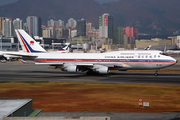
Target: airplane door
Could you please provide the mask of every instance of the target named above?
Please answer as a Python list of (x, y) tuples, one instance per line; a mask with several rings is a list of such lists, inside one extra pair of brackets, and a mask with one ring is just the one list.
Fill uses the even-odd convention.
[(150, 63), (146, 65), (150, 68), (153, 68), (154, 64), (153, 63), (152, 56), (149, 56), (148, 63)]
[(140, 56), (139, 54), (136, 65), (137, 70), (138, 69), (143, 69), (145, 65), (144, 66), (145, 60), (144, 56)]

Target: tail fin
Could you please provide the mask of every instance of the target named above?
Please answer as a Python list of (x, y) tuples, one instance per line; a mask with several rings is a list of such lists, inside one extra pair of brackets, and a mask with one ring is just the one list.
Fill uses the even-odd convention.
[(144, 49), (146, 50), (150, 50), (151, 49), (151, 45), (150, 45), (146, 48)]
[(21, 45), (24, 52), (31, 53), (44, 53), (47, 51), (39, 45), (36, 41), (23, 30), (21, 29), (17, 29), (19, 30), (15, 30), (16, 34)]
[(70, 43), (67, 44), (63, 46), (63, 47), (58, 50), (58, 52), (69, 52), (69, 45)]

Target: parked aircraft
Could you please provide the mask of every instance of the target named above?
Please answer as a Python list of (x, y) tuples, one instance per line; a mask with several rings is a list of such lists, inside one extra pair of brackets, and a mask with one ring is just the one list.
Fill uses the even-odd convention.
[(180, 49), (170, 49), (166, 51), (166, 54), (180, 54)]
[(63, 47), (58, 50), (58, 52), (63, 53), (67, 53), (71, 50), (69, 50), (70, 43), (66, 43)]
[[(0, 51), (0, 59), (5, 61), (15, 59), (19, 59), (21, 57), (17, 56), (11, 55), (5, 54), (10, 52), (8, 51)], [(11, 51), (11, 53), (17, 53), (17, 51)]]
[(146, 50), (150, 50), (151, 49), (151, 45), (150, 45), (146, 48), (144, 49)]
[[(25, 53), (28, 51), (24, 50), (26, 51), (0, 51), (0, 60), (6, 61), (9, 60), (16, 59), (17, 60), (21, 58), (20, 56), (11, 55), (8, 53), (15, 54), (16, 54), (20, 52), (21, 53)], [(55, 53), (59, 52), (57, 53), (67, 53), (71, 51), (69, 51), (70, 47), (69, 49), (70, 45), (70, 43), (65, 43), (65, 45), (56, 52), (55, 51)], [(25, 62), (20, 61), (23, 63)], [(50, 53), (52, 53), (51, 51)]]
[(15, 30), (16, 33), (21, 44), (23, 44), (22, 48), (26, 51), (26, 53), (20, 54), (13, 54), (11, 55), (16, 55), (33, 59), (36, 63), (37, 64), (48, 65), (55, 66), (61, 68), (62, 71), (75, 72), (81, 71), (82, 72), (87, 71), (87, 73), (94, 73), (107, 74), (112, 70), (141, 70), (152, 69), (156, 69), (156, 71), (155, 75), (158, 75), (158, 70), (162, 68), (168, 67), (174, 65), (177, 61), (173, 58), (169, 56), (162, 55), (160, 51), (149, 51), (151, 50), (145, 51), (147, 50), (136, 51), (132, 50), (128, 51), (120, 51), (101, 53), (65, 53), (61, 54), (55, 53), (49, 53), (44, 50), (36, 41), (23, 30)]

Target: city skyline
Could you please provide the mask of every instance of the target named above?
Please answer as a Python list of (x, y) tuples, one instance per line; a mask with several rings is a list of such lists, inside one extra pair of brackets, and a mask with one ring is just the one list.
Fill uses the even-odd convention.
[[(170, 0), (164, 0), (163, 3), (159, 1), (151, 1), (137, 0), (139, 1), (130, 0), (126, 1), (122, 0), (111, 2), (104, 4), (100, 4), (92, 0), (54, 0), (48, 1), (50, 0), (43, 0), (43, 5), (41, 0), (35, 1), (37, 0), (19, 0), (18, 2), (6, 5), (7, 6), (0, 6), (0, 13), (2, 17), (15, 18), (21, 18), (25, 20), (27, 16), (38, 16), (42, 18), (42, 22), (44, 25), (46, 21), (50, 19), (58, 20), (59, 19), (66, 22), (71, 17), (77, 20), (83, 18), (90, 22), (98, 29), (98, 21), (99, 21), (98, 17), (104, 13), (108, 13), (114, 16), (114, 25), (126, 27), (127, 26), (134, 26), (139, 28), (139, 32), (143, 34), (152, 35), (176, 35), (180, 34), (180, 13), (178, 12), (180, 9), (178, 5), (180, 1), (174, 0), (168, 1)], [(25, 5), (27, 7), (21, 7)]]

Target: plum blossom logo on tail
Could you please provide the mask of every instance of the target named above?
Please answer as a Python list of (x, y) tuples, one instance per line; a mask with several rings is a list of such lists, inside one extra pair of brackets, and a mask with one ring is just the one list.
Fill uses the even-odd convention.
[(30, 41), (30, 44), (33, 45), (34, 45), (34, 41)]

